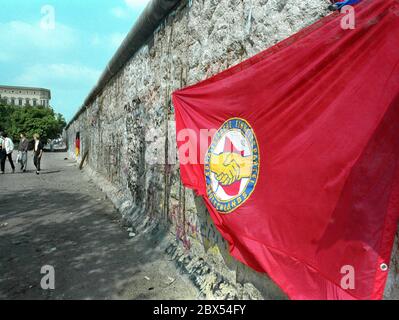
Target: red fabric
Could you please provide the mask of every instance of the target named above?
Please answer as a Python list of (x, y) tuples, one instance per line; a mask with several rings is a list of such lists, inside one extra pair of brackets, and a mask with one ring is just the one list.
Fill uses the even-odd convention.
[[(365, 0), (356, 7), (356, 29), (344, 30), (340, 28), (341, 13), (334, 13), (290, 38), (246, 61), (207, 80), (174, 93), (173, 98), (178, 132), (189, 127), (199, 138), (201, 129), (219, 129), (228, 119), (241, 118), (248, 122), (256, 136), (260, 152), (259, 173), (254, 191), (245, 203), (229, 214), (221, 214), (214, 206), (208, 196), (203, 161), (207, 150), (200, 150), (200, 139), (191, 142), (198, 151), (197, 163), (181, 164), (181, 178), (186, 186), (192, 188), (203, 197), (214, 222), (220, 232), (229, 243), (232, 256), (258, 271), (265, 272), (293, 299), (382, 299), (388, 272), (381, 269), (381, 263), (389, 265), (393, 242), (399, 216), (399, 2), (392, 0)], [(355, 271), (355, 289), (341, 288), (341, 268), (346, 265), (353, 266)], [(185, 141), (178, 141), (178, 147), (185, 145)]]

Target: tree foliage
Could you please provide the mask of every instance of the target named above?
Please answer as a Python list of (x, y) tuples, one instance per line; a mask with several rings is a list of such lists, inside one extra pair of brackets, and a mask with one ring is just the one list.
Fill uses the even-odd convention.
[(49, 107), (37, 106), (14, 106), (6, 105), (0, 102), (0, 130), (7, 132), (9, 136), (15, 141), (19, 141), (19, 137), (20, 133), (25, 133), (28, 138), (32, 138), (35, 133), (39, 134), (42, 140), (58, 138), (62, 131), (66, 127), (66, 122), (63, 116), (59, 113), (55, 113), (53, 109)]

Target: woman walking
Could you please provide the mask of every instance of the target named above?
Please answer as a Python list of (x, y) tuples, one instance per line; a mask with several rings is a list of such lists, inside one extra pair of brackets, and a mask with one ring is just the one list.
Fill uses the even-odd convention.
[(41, 170), (40, 165), (44, 147), (41, 141), (40, 142), (40, 137), (38, 134), (34, 134), (34, 164), (36, 168), (36, 174), (39, 175)]
[(21, 133), (20, 137), (21, 139), (20, 141), (18, 150), (20, 154), (21, 171), (24, 172), (26, 172), (27, 168), (27, 162), (28, 154), (29, 142), (26, 137), (25, 134)]
[(8, 159), (10, 163), (12, 170), (13, 174), (15, 171), (15, 167), (13, 162), (12, 155), (14, 149), (14, 145), (12, 141), (5, 132), (4, 134), (3, 132), (2, 143), (2, 147), (1, 166), (1, 173), (4, 174), (5, 172), (5, 165), (6, 159)]
[(1, 133), (0, 131), (0, 160), (1, 174), (4, 174), (3, 165), (2, 167), (3, 162), (3, 158), (4, 160), (6, 156), (4, 140), (2, 131)]

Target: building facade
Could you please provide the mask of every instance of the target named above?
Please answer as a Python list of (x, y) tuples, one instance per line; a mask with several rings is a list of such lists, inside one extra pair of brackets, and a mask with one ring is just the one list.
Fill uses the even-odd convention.
[(48, 107), (51, 99), (51, 91), (47, 89), (41, 88), (28, 87), (10, 86), (4, 86), (0, 85), (0, 100), (10, 105), (21, 106), (43, 106)]

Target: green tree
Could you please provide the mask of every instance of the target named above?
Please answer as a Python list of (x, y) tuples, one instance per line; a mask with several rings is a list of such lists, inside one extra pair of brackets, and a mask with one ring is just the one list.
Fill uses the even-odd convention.
[(28, 138), (32, 138), (34, 133), (38, 133), (41, 137), (44, 140), (57, 138), (62, 132), (66, 125), (66, 121), (62, 115), (53, 111), (52, 107), (34, 106), (36, 107), (28, 106), (23, 107), (19, 106), (14, 106), (6, 105), (0, 101), (0, 130), (7, 132), (9, 136), (13, 138), (16, 142), (19, 141), (19, 136), (21, 132), (24, 132)]
[(13, 112), (13, 108), (9, 106), (2, 104), (2, 101), (0, 101), (0, 130), (5, 130), (5, 129), (10, 127), (11, 125), (11, 117)]

